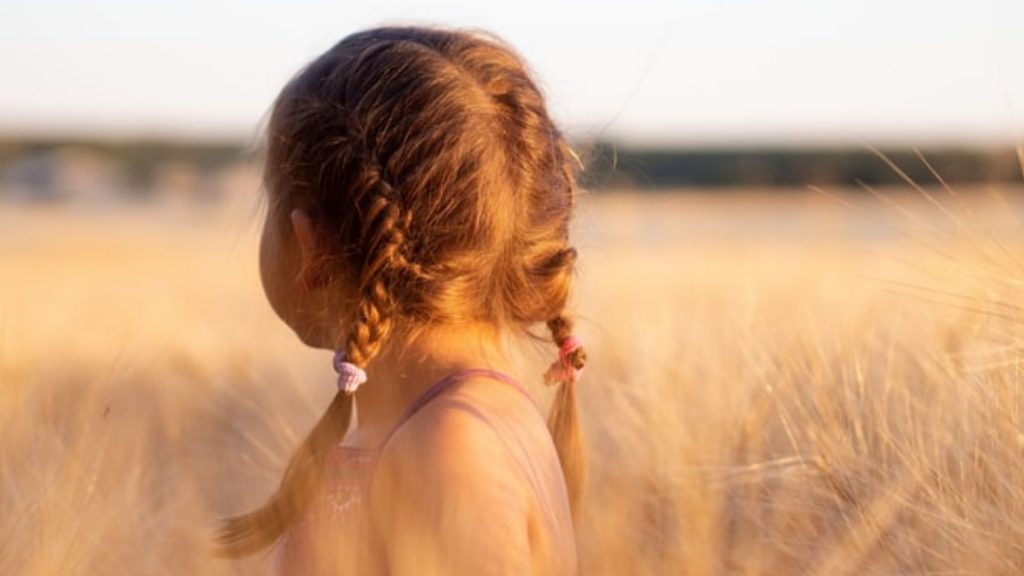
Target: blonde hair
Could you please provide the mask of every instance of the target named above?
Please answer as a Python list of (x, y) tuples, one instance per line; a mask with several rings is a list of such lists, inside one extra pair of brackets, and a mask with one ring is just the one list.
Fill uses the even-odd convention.
[[(264, 181), (269, 193), (271, 215), (284, 221), (292, 208), (303, 207), (326, 234), (318, 271), (326, 277), (343, 276), (356, 279), (354, 317), (338, 319), (348, 329), (344, 346), (346, 359), (364, 368), (374, 358), (398, 318), (411, 324), (482, 322), (529, 332), (530, 326), (545, 321), (555, 346), (561, 346), (573, 331), (573, 319), (565, 312), (578, 251), (569, 244), (569, 226), (578, 193), (572, 148), (547, 113), (545, 102), (524, 61), (507, 43), (486, 32), (418, 26), (385, 26), (350, 34), (307, 65), (286, 84), (274, 102), (269, 123)], [(221, 553), (241, 557), (272, 545), (304, 512), (328, 450), (347, 433), (352, 410), (352, 398), (340, 391), (292, 457), (276, 492), (257, 510), (225, 520), (218, 538)], [(574, 518), (578, 520), (585, 468), (574, 383), (562, 383), (557, 391), (548, 423), (562, 465)], [(570, 355), (574, 366), (582, 369), (586, 356), (582, 348)]]

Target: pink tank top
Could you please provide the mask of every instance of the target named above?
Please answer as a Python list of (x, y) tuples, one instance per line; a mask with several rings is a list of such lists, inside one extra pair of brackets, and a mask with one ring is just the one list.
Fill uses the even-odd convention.
[[(448, 375), (434, 383), (408, 406), (380, 445), (374, 449), (365, 449), (337, 444), (326, 459), (325, 484), (316, 495), (306, 517), (287, 532), (275, 552), (272, 573), (276, 576), (362, 574), (386, 574), (386, 567), (378, 565), (381, 555), (369, 522), (366, 496), (379, 453), (399, 428), (427, 403), (464, 378), (479, 375), (489, 376), (513, 386), (531, 401), (542, 423), (544, 418), (537, 403), (522, 384), (503, 372), (485, 368), (467, 368)], [(523, 440), (515, 437), (512, 427), (488, 421), (502, 436), (515, 458), (521, 465), (540, 502), (546, 528), (552, 538), (573, 536), (571, 517), (568, 512), (564, 481), (560, 468), (553, 470), (541, 462), (557, 461), (552, 443), (549, 454), (531, 454)], [(575, 539), (571, 541), (551, 542), (555, 549), (570, 550), (570, 557), (562, 558), (558, 574), (576, 574)], [(329, 542), (330, 550), (317, 549), (316, 542)]]

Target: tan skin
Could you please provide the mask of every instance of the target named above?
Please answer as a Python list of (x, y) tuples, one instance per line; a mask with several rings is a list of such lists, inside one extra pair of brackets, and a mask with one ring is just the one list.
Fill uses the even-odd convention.
[[(390, 574), (531, 574), (547, 572), (540, 561), (537, 522), (539, 504), (528, 488), (521, 468), (494, 430), (478, 416), (480, 412), (522, 423), (524, 442), (538, 454), (549, 454), (544, 443), (550, 441), (542, 421), (527, 412), (536, 409), (525, 397), (504, 383), (480, 377), (468, 378), (426, 405), (399, 429), (379, 456), (369, 506), (372, 523), (383, 536)], [(377, 448), (406, 407), (436, 380), (461, 368), (487, 366), (517, 377), (493, 330), (485, 326), (439, 326), (410, 341), (408, 329), (399, 323), (367, 368), (368, 381), (356, 392), (357, 422), (342, 444), (364, 448)], [(315, 258), (317, 231), (310, 217), (300, 209), (292, 210), (287, 227), (267, 215), (260, 248), (260, 276), (270, 305), (306, 345), (331, 350), (339, 347), (334, 319), (345, 316), (344, 287), (316, 284), (308, 272)], [(550, 472), (550, 461), (540, 465)]]

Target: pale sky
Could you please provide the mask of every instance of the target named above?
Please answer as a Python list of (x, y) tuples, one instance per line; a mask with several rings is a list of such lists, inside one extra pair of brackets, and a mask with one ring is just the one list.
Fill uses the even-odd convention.
[(487, 3), (469, 0), (330, 2), (308, 0), (272, 1), (33, 0), (14, 3), (0, 4), (0, 132), (38, 132), (251, 137), (279, 88), (298, 68), (350, 32), (381, 23), (410, 22), (484, 27), (508, 39), (528, 59), (545, 91), (554, 117), (571, 135), (616, 137), (621, 141), (683, 144), (810, 143), (848, 144), (1010, 141), (1024, 114), (1024, 1), (1018, 0), (713, 0), (559, 2), (554, 0)]

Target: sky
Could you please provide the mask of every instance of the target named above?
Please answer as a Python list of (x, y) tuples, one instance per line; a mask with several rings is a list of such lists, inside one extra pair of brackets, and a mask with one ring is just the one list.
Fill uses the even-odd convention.
[(277, 91), (297, 69), (349, 33), (381, 23), (418, 23), (485, 28), (507, 39), (526, 58), (546, 96), (555, 120), (574, 137), (615, 139), (625, 144), (690, 145), (1004, 143), (1013, 141), (1024, 120), (1024, 7), (1022, 0), (675, 0), (487, 2), (468, 0), (333, 2), (307, 0), (269, 1), (38, 0), (17, 2), (0, 3), (0, 133), (84, 134), (113, 137), (254, 138)]

